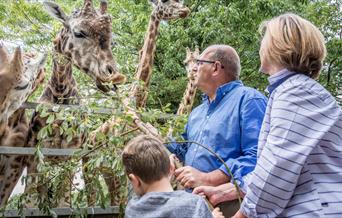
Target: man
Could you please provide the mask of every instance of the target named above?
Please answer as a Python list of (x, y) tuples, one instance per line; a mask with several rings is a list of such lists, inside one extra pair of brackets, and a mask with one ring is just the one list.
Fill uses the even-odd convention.
[[(184, 162), (185, 167), (180, 168), (175, 171), (176, 178), (185, 188), (190, 189), (200, 186), (216, 186), (233, 181), (227, 170), (219, 160), (207, 150), (197, 144), (198, 142), (208, 147), (222, 158), (230, 169), (235, 180), (240, 187), (244, 187), (244, 177), (254, 169), (256, 162), (257, 141), (266, 106), (266, 98), (259, 92), (251, 88), (245, 87), (239, 79), (241, 66), (239, 57), (235, 50), (231, 47), (226, 45), (214, 45), (207, 48), (200, 56), (194, 68), (196, 72), (196, 78), (195, 85), (205, 94), (203, 103), (193, 110), (189, 117), (184, 134), (184, 139), (190, 141), (195, 141), (196, 143), (175, 144), (175, 143), (167, 145), (168, 149)], [(238, 208), (238, 204), (235, 200), (235, 212)], [(222, 209), (226, 216), (230, 216), (225, 211), (226, 207)], [(236, 200), (236, 192), (232, 193)], [(230, 182), (230, 187), (235, 186)]]

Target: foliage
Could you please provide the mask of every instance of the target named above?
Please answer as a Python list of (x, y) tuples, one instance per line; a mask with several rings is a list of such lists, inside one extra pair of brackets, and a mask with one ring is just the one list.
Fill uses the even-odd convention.
[[(172, 111), (176, 111), (178, 105), (187, 81), (184, 67), (182, 63), (185, 56), (185, 47), (193, 48), (197, 45), (202, 50), (210, 44), (221, 43), (228, 44), (236, 48), (241, 58), (243, 69), (241, 77), (245, 84), (263, 91), (267, 84), (265, 76), (258, 73), (259, 60), (258, 51), (260, 36), (258, 32), (258, 26), (264, 20), (285, 12), (294, 12), (308, 19), (318, 26), (325, 36), (328, 53), (320, 82), (336, 96), (342, 81), (342, 39), (341, 2), (333, 0), (304, 0), (300, 1), (290, 0), (230, 0), (209, 1), (197, 0), (187, 0), (183, 2), (193, 11), (187, 19), (161, 23), (160, 34), (157, 44), (157, 49), (148, 103), (148, 107), (161, 108), (170, 102)], [(152, 8), (147, 0), (116, 0), (109, 4), (109, 11), (113, 18), (114, 46), (113, 51), (122, 72), (130, 77), (130, 81), (132, 81), (138, 61), (138, 52), (142, 46), (149, 17)], [(2, 27), (0, 31), (0, 38), (13, 41), (20, 39), (28, 46), (45, 52), (49, 50), (51, 41), (60, 27), (59, 23), (53, 20), (45, 13), (40, 2), (20, 0), (0, 3), (0, 23)], [(68, 14), (72, 9), (83, 5), (81, 0), (74, 1), (70, 0), (63, 1), (57, 1)], [(90, 84), (83, 76), (79, 76), (79, 82), (83, 88)]]
[[(172, 113), (176, 111), (187, 83), (186, 72), (182, 63), (185, 56), (185, 48), (189, 47), (193, 49), (197, 46), (202, 50), (212, 44), (228, 44), (236, 48), (240, 56), (243, 68), (241, 76), (242, 81), (247, 85), (263, 91), (267, 85), (266, 77), (258, 72), (259, 64), (259, 57), (258, 53), (260, 37), (258, 30), (260, 23), (265, 20), (285, 12), (294, 12), (308, 19), (320, 28), (325, 37), (328, 53), (322, 74), (319, 81), (336, 96), (342, 86), (342, 7), (339, 1), (331, 0), (218, 0), (185, 0), (184, 2), (192, 11), (191, 15), (186, 19), (161, 23), (147, 108), (141, 111), (144, 121), (153, 123), (165, 137), (171, 124), (174, 128), (176, 137), (179, 138), (187, 118), (185, 117), (159, 119), (166, 113)], [(60, 23), (52, 19), (44, 10), (40, 1), (31, 1), (17, 0), (8, 1), (0, 0), (0, 39), (22, 45), (28, 50), (51, 53), (51, 42), (54, 37), (61, 27)], [(115, 0), (110, 2), (108, 9), (113, 18), (113, 52), (120, 69), (129, 79), (127, 85), (120, 86), (123, 95), (134, 79), (134, 75), (138, 62), (138, 53), (142, 46), (152, 7), (147, 0)], [(123, 109), (118, 102), (119, 94), (105, 95), (96, 90), (90, 79), (74, 68), (74, 73), (80, 90), (82, 110), (77, 111), (56, 109), (53, 113), (47, 113), (49, 125), (41, 130), (39, 137), (43, 140), (48, 137), (55, 120), (64, 120), (63, 124), (59, 127), (61, 134), (66, 134), (67, 139), (71, 139), (74, 135), (91, 132), (109, 119), (108, 115), (93, 114), (96, 109), (105, 107), (111, 109), (113, 116), (117, 119), (129, 122), (131, 118), (122, 114)], [(126, 181), (121, 163), (118, 157), (126, 141), (134, 135), (134, 130), (131, 134), (123, 135), (97, 135), (98, 144), (85, 146), (91, 148), (96, 148), (87, 164), (92, 174), (91, 185), (98, 190), (97, 204), (104, 207), (109, 204), (107, 192), (99, 169), (113, 171), (124, 185)], [(79, 161), (86, 150), (59, 165), (52, 165), (43, 158), (38, 152), (35, 157), (40, 161), (41, 172), (50, 185), (50, 201), (54, 202), (64, 188), (64, 182), (67, 173), (80, 167)], [(84, 207), (87, 190), (74, 187), (73, 206), (77, 208)], [(66, 13), (70, 14), (74, 8), (81, 7), (83, 0), (56, 0)], [(31, 99), (37, 99), (42, 89), (41, 87)], [(51, 56), (45, 68), (51, 71)], [(41, 208), (49, 210), (49, 205), (43, 204)], [(48, 110), (40, 107), (40, 112), (44, 114)], [(18, 197), (16, 202), (22, 202), (23, 198)], [(125, 185), (121, 193), (126, 194)], [(97, 6), (100, 1), (94, 1)]]

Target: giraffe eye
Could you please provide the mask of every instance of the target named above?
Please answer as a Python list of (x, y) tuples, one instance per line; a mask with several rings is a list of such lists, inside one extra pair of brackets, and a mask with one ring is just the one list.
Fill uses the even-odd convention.
[(74, 36), (77, 38), (86, 38), (87, 36), (87, 34), (82, 31), (78, 32), (74, 32)]

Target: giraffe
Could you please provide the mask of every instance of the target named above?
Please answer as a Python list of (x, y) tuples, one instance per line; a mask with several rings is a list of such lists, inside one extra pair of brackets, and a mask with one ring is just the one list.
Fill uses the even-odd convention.
[[(143, 46), (139, 53), (139, 62), (136, 74), (136, 80), (144, 83), (142, 88), (139, 84), (135, 84), (131, 87), (129, 96), (135, 96), (136, 100), (136, 107), (142, 107), (145, 103), (147, 99), (147, 91), (150, 82), (152, 71), (153, 62), (158, 34), (160, 22), (163, 20), (169, 20), (188, 17), (190, 11), (187, 7), (182, 4), (179, 0), (150, 0), (154, 7), (154, 8), (150, 16), (149, 22)], [(114, 133), (115, 131), (113, 128), (117, 122), (116, 119), (112, 119), (99, 127), (95, 132), (100, 132), (106, 134), (110, 132)], [(126, 104), (130, 99), (125, 99)]]
[[(125, 80), (125, 76), (119, 73), (113, 56), (111, 51), (112, 29), (112, 23), (110, 15), (107, 12), (107, 2), (102, 0), (99, 10), (95, 10), (92, 0), (84, 0), (83, 6), (81, 10), (75, 10), (71, 15), (67, 16), (59, 6), (52, 2), (44, 2), (44, 6), (50, 15), (58, 20), (64, 25), (53, 42), (53, 64), (52, 75), (39, 101), (47, 103), (68, 104), (78, 104), (77, 96), (78, 98), (77, 85), (72, 73), (72, 67), (75, 66), (91, 78), (99, 89), (106, 92), (116, 88), (116, 84), (122, 84)], [(62, 121), (57, 120), (54, 124), (53, 132), (48, 139), (42, 141), (44, 147), (57, 148), (79, 148), (84, 142), (86, 138), (85, 134), (75, 136), (69, 143), (65, 133), (62, 134), (59, 130)], [(33, 147), (37, 144), (38, 140), (37, 138), (39, 130), (45, 126), (47, 119), (39, 116), (39, 113), (35, 113), (30, 124), (30, 129), (28, 137), (28, 146)], [(37, 164), (31, 156), (28, 161), (28, 176), (37, 173)], [(64, 197), (58, 204), (58, 206), (65, 206), (70, 204), (70, 193), (65, 193)], [(26, 193), (36, 188), (32, 182), (26, 185)], [(64, 158), (54, 158), (54, 161), (61, 162)], [(37, 189), (43, 189), (47, 188), (42, 185), (38, 185)], [(106, 84), (104, 83), (113, 83), (113, 88)]]
[[(186, 67), (188, 81), (187, 86), (184, 92), (182, 100), (178, 108), (176, 115), (186, 115), (190, 113), (192, 108), (192, 107), (195, 97), (197, 89), (194, 84), (196, 77), (195, 71), (193, 71), (193, 67), (196, 63), (196, 59), (199, 55), (199, 49), (196, 47), (195, 51), (192, 52), (189, 48), (186, 48), (186, 57), (183, 63), (185, 64), (185, 69)], [(174, 130), (172, 124), (168, 131), (167, 135), (168, 137), (172, 137), (173, 131)]]
[(199, 55), (199, 50), (197, 47), (194, 52), (191, 52), (189, 48), (187, 48), (186, 51), (186, 58), (184, 61), (184, 63), (186, 67), (188, 81), (186, 89), (183, 95), (182, 102), (181, 102), (177, 111), (177, 115), (181, 115), (190, 113), (193, 104), (197, 89), (194, 84), (196, 75), (195, 76), (195, 71), (193, 71), (193, 67), (196, 63), (196, 59)]
[[(150, 0), (153, 5), (154, 3), (154, 8), (150, 16), (149, 22), (143, 46), (139, 53), (139, 62), (136, 74), (136, 80), (144, 82), (141, 88), (136, 82), (131, 88), (129, 96), (135, 96), (136, 107), (143, 107), (147, 99), (147, 92), (150, 82), (152, 71), (153, 62), (160, 23), (163, 20), (167, 21), (180, 18), (184, 18), (188, 16), (191, 11), (178, 0)], [(119, 189), (121, 185), (119, 178), (115, 174), (105, 171), (103, 173), (110, 195), (111, 201), (111, 205), (116, 205), (120, 204)], [(119, 133), (114, 129), (120, 121), (114, 118), (100, 126), (92, 135), (95, 136), (96, 132), (100, 132), (104, 134), (113, 133), (111, 134), (116, 135)], [(88, 203), (94, 202), (94, 195), (93, 193)], [(124, 100), (124, 104), (128, 104), (130, 99), (128, 98)], [(94, 137), (91, 137), (92, 143), (96, 143)]]
[[(43, 66), (46, 59), (45, 55), (25, 55), (22, 57), (21, 51), (18, 47), (15, 51), (12, 61), (9, 61), (6, 49), (0, 45), (0, 87), (1, 91), (0, 114), (0, 146), (13, 147), (23, 147), (25, 146), (29, 125), (25, 113), (25, 109), (19, 108), (23, 102), (27, 99), (44, 80), (44, 71)], [(19, 179), (24, 167), (23, 160), (23, 156), (17, 155), (0, 155), (0, 208), (3, 208), (6, 204), (9, 197)]]
[(182, 4), (179, 0), (150, 0), (155, 5), (149, 20), (148, 29), (145, 38), (143, 47), (140, 53), (140, 58), (138, 67), (136, 75), (136, 81), (143, 81), (142, 88), (139, 83), (134, 85), (131, 91), (131, 96), (135, 96), (136, 104), (137, 107), (142, 107), (145, 105), (147, 98), (147, 94), (151, 78), (153, 62), (158, 34), (160, 23), (163, 20), (170, 20), (187, 17), (190, 12), (188, 8)]

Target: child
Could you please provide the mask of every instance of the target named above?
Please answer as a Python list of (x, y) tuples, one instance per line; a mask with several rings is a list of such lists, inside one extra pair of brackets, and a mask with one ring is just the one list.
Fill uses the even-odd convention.
[(212, 214), (203, 198), (199, 196), (183, 191), (174, 191), (170, 183), (170, 176), (173, 174), (174, 168), (165, 149), (162, 144), (155, 139), (145, 135), (140, 135), (131, 140), (124, 149), (122, 156), (124, 166), (128, 177), (133, 187), (134, 192), (138, 195), (130, 200), (126, 208), (125, 217), (129, 218), (134, 217), (142, 217), (147, 218), (158, 217), (175, 217), (179, 218), (184, 217), (210, 217), (223, 217), (220, 211), (216, 209)]

